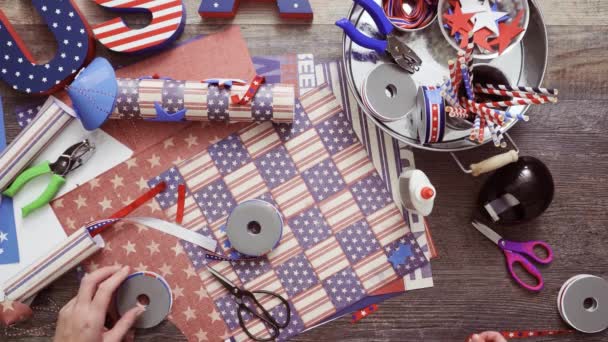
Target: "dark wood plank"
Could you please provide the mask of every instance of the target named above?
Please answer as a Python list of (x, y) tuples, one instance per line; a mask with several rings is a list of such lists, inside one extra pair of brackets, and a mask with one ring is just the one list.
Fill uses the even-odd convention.
[[(608, 138), (605, 132), (608, 128), (608, 41), (602, 38), (608, 34), (608, 2), (597, 0), (580, 1), (540, 0), (548, 27), (550, 48), (549, 67), (545, 84), (561, 88), (560, 105), (534, 108), (530, 114), (532, 120), (513, 129), (512, 134), (523, 154), (541, 158), (552, 170), (557, 189), (554, 202), (546, 214), (530, 224), (500, 230), (506, 237), (514, 239), (544, 239), (554, 246), (558, 259), (549, 267), (542, 270), (548, 287), (540, 294), (529, 294), (517, 286), (507, 277), (502, 254), (470, 226), (469, 221), (475, 206), (476, 195), (484, 178), (474, 178), (461, 172), (448, 154), (418, 151), (416, 157), (418, 167), (426, 171), (438, 189), (439, 195), (435, 211), (430, 218), (433, 234), (441, 257), (433, 262), (435, 288), (411, 292), (381, 304), (379, 312), (355, 325), (343, 318), (297, 337), (295, 341), (325, 341), (330, 340), (363, 341), (462, 341), (471, 332), (488, 329), (557, 329), (566, 327), (559, 317), (555, 303), (557, 291), (565, 280), (574, 274), (589, 273), (608, 277), (607, 257), (608, 189)], [(313, 0), (316, 20), (311, 24), (292, 24), (276, 18), (273, 5), (258, 5), (251, 1), (243, 1), (238, 15), (233, 21), (201, 20), (196, 12), (200, 1), (188, 0), (188, 23), (182, 39), (217, 31), (227, 24), (239, 24), (253, 54), (278, 54), (286, 52), (313, 52), (319, 59), (338, 58), (341, 52), (341, 32), (332, 25), (336, 19), (346, 14), (352, 2)], [(28, 1), (0, 0), (0, 6), (26, 40), (35, 57), (43, 59), (54, 54), (53, 39)], [(42, 293), (36, 303), (44, 306), (49, 297), (59, 304), (67, 302), (76, 292), (78, 284), (73, 272), (63, 277)], [(10, 139), (18, 132), (12, 113), (15, 106), (31, 100), (0, 85)], [(165, 322), (160, 327), (140, 333), (141, 339), (156, 341), (185, 339), (171, 323)], [(101, 9), (89, 0), (77, 0), (85, 16), (94, 24), (115, 17), (111, 12)], [(458, 153), (465, 162), (474, 162), (496, 152), (493, 148), (483, 147), (473, 151)], [(56, 313), (41, 312), (23, 328), (39, 327), (54, 323)], [(543, 341), (606, 341), (608, 333), (596, 335), (547, 338)], [(142, 57), (126, 57), (109, 53), (100, 47), (97, 53), (117, 63), (126, 63)], [(146, 25), (146, 16), (130, 16), (126, 22), (135, 26)], [(47, 341), (48, 337), (29, 337), (28, 341)], [(48, 327), (40, 333), (50, 337), (54, 329)], [(0, 340), (6, 339), (5, 332), (0, 332)]]

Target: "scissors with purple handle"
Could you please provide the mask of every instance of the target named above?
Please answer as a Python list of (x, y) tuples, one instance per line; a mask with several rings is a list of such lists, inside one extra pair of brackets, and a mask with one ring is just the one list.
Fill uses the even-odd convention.
[[(490, 228), (479, 222), (473, 220), (472, 224), (475, 228), (490, 240), (494, 242), (504, 253), (506, 258), (507, 266), (512, 277), (518, 284), (528, 290), (536, 292), (541, 291), (544, 286), (544, 281), (540, 271), (527, 259), (529, 258), (540, 264), (546, 265), (553, 261), (553, 252), (550, 246), (546, 243), (542, 241), (515, 242), (506, 240)], [(536, 279), (538, 283), (534, 286), (526, 283), (514, 272), (514, 267), (518, 262), (530, 275)], [(543, 258), (539, 257), (534, 251), (539, 247), (546, 251), (547, 256)]]

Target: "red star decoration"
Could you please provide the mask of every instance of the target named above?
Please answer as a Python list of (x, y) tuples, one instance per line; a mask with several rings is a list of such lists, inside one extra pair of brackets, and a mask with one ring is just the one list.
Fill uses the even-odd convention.
[(519, 11), (516, 17), (509, 23), (499, 23), (499, 31), (500, 33), (498, 37), (488, 42), (491, 45), (498, 45), (499, 53), (501, 55), (504, 51), (519, 34), (526, 30), (522, 29), (524, 28), (519, 27), (519, 23), (523, 15), (523, 11)]
[(462, 36), (466, 36), (473, 27), (474, 26), (470, 19), (476, 14), (474, 13), (464, 14), (461, 9), (461, 5), (457, 2), (453, 2), (453, 14), (444, 13), (443, 18), (451, 27), (451, 36), (455, 35), (456, 32), (460, 32)]
[(474, 43), (481, 48), (482, 48), (490, 52), (494, 52), (494, 47), (493, 49), (492, 45), (496, 45), (498, 43), (490, 44), (488, 41), (488, 37), (494, 33), (491, 30), (487, 28), (483, 28), (482, 30), (477, 31), (474, 35)]

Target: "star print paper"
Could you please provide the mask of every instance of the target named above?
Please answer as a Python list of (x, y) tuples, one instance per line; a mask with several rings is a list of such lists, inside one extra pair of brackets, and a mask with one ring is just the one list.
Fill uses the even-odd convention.
[[(229, 329), (232, 330), (239, 328), (238, 308), (238, 304), (235, 302), (235, 298), (231, 294), (227, 293), (226, 295), (216, 300), (215, 302), (218, 309)], [(246, 322), (250, 320), (252, 316), (247, 311), (243, 310), (241, 313), (244, 321)]]
[(339, 310), (353, 304), (365, 297), (366, 293), (353, 269), (349, 267), (323, 281), (323, 286), (328, 294), (332, 302), (338, 311)]
[(194, 198), (209, 222), (214, 222), (228, 215), (236, 205), (236, 202), (228, 190), (228, 187), (223, 179), (218, 179), (194, 194)]
[(50, 61), (44, 64), (36, 64), (28, 50), (6, 17), (0, 15), (0, 78), (15, 90), (23, 93), (32, 94), (51, 93), (57, 90), (85, 64), (94, 51), (94, 43), (85, 20), (80, 15), (79, 11), (71, 1), (57, 1), (33, 0), (32, 4), (47, 25), (54, 37), (57, 44), (57, 53)]
[(302, 176), (308, 187), (317, 202), (321, 202), (329, 197), (345, 188), (346, 184), (334, 163), (331, 159), (327, 159), (317, 165), (303, 172)]
[(225, 175), (232, 172), (251, 161), (251, 157), (250, 156), (238, 135), (234, 134), (209, 147), (209, 153), (221, 174)]
[(242, 283), (246, 283), (259, 276), (269, 271), (271, 268), (270, 262), (265, 258), (260, 258), (253, 260), (243, 260), (235, 261), (231, 263), (235, 271)]
[(264, 155), (254, 161), (261, 175), (270, 189), (273, 189), (295, 176), (298, 172), (293, 161), (284, 146), (279, 146)]
[(373, 174), (365, 178), (354, 184), (352, 188), (352, 192), (363, 213), (367, 216), (372, 214), (382, 208), (386, 205), (393, 202), (392, 198), (385, 186), (381, 178), (375, 172)]
[[(161, 182), (165, 182), (167, 185), (167, 191), (162, 192), (161, 194), (157, 195), (157, 200), (159, 204), (162, 209), (167, 209), (175, 205), (176, 205), (178, 195), (177, 194), (177, 189), (180, 184), (186, 184), (183, 178), (177, 169), (174, 167), (156, 177), (152, 180), (147, 183), (152, 188), (159, 184)], [(187, 189), (186, 196), (189, 196), (190, 194)]]
[(417, 244), (413, 235), (401, 238), (395, 241), (384, 247), (384, 249), (388, 257), (392, 256), (394, 252), (397, 252), (402, 245), (408, 246), (409, 252), (409, 256), (405, 259), (403, 263), (396, 265), (392, 264), (394, 269), (397, 274), (401, 277), (409, 273), (413, 270), (421, 267), (427, 263), (426, 259), (423, 252)]
[(331, 155), (342, 151), (346, 148), (355, 144), (358, 140), (349, 121), (347, 120), (346, 116), (342, 111), (340, 113), (316, 126), (316, 128), (324, 144)]
[(165, 80), (165, 84), (163, 88), (162, 101), (162, 108), (169, 114), (173, 114), (184, 109), (184, 91), (185, 81)]
[(339, 243), (352, 264), (356, 263), (362, 259), (375, 252), (381, 248), (374, 236), (374, 235), (368, 224), (365, 220), (361, 220), (339, 232), (338, 232), (336, 236)]
[(135, 79), (118, 79), (118, 87), (115, 110), (118, 112), (120, 118), (141, 118), (141, 110), (138, 104), (139, 102), (139, 80)]
[(31, 122), (35, 117), (40, 110), (44, 101), (38, 103), (34, 103), (29, 105), (16, 107), (15, 111), (18, 125), (19, 124), (20, 128), (24, 128), (31, 123)]
[(304, 112), (301, 105), (300, 101), (296, 99), (294, 118), (293, 124), (279, 124), (275, 125), (277, 131), (283, 142), (290, 140), (299, 135), (307, 130), (312, 127), (312, 123)]
[[(290, 303), (290, 320), (289, 324), (286, 328), (280, 329), (280, 334), (276, 341), (285, 341), (291, 337), (295, 336), (300, 331), (304, 330), (304, 324), (298, 314), (294, 307)], [(272, 316), (280, 323), (284, 323), (287, 315), (287, 311), (283, 305), (279, 305), (270, 311)]]
[(220, 121), (229, 119), (229, 110), (228, 112), (230, 101), (229, 97), (230, 95), (230, 91), (226, 89), (220, 88), (214, 85), (210, 85), (208, 89), (207, 102), (209, 120), (214, 121)]
[(272, 85), (264, 84), (258, 90), (251, 104), (252, 106), (252, 111), (254, 120), (259, 122), (268, 121), (272, 120), (273, 116), (273, 100)]
[(292, 258), (277, 268), (276, 272), (281, 282), (288, 293), (289, 297), (293, 297), (317, 284), (318, 280), (310, 263), (302, 253)]
[(307, 249), (325, 239), (331, 235), (331, 230), (318, 208), (314, 206), (289, 220), (288, 223), (294, 235), (302, 247)]

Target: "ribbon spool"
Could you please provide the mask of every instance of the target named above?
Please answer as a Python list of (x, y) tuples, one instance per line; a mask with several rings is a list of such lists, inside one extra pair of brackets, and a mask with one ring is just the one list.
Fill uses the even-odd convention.
[(557, 299), (558, 309), (563, 320), (575, 329), (584, 333), (597, 333), (608, 329), (608, 282), (602, 278), (596, 276), (583, 274), (575, 276), (566, 281), (560, 290)]
[(416, 99), (417, 87), (410, 75), (406, 73), (397, 64), (382, 64), (373, 69), (364, 80), (363, 87), (362, 98), (366, 106), (370, 111), (372, 115), (385, 122), (396, 121), (404, 118), (416, 109)]
[(235, 208), (228, 218), (226, 225), (226, 233), (231, 246), (238, 252), (247, 256), (259, 257), (264, 255), (271, 251), (278, 243), (282, 237), (283, 221), (281, 215), (277, 209), (269, 203), (261, 200), (250, 200), (242, 203)]
[(419, 113), (415, 117), (414, 122), (417, 128), (419, 139), (422, 144), (428, 144), (437, 143), (443, 141), (445, 130), (446, 120), (445, 105), (440, 89), (433, 87), (422, 86), (417, 94)]
[(144, 329), (156, 326), (162, 322), (169, 314), (172, 306), (172, 294), (169, 286), (165, 279), (156, 273), (148, 272), (138, 272), (129, 276), (121, 285), (117, 291), (115, 296), (117, 311), (121, 317), (128, 311), (137, 305), (145, 306), (146, 310), (139, 316), (133, 327)]

